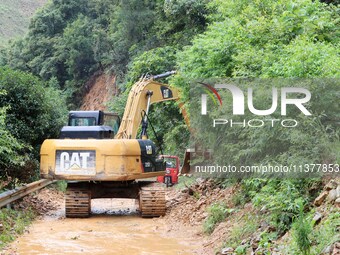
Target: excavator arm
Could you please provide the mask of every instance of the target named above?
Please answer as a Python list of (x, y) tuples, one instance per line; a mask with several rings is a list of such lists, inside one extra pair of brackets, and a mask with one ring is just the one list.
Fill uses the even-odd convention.
[[(161, 102), (172, 100), (176, 101), (180, 99), (180, 94), (177, 88), (170, 88), (168, 85), (156, 82), (155, 79), (165, 77), (176, 72), (167, 72), (167, 73), (155, 76), (151, 78), (146, 78), (142, 77), (138, 82), (134, 84), (129, 94), (121, 124), (119, 129), (115, 137), (117, 139), (132, 139), (136, 138), (139, 127), (142, 122), (145, 125), (146, 120), (144, 115), (148, 113), (151, 104)], [(184, 161), (180, 172), (183, 174), (190, 172), (190, 148), (185, 152)], [(182, 103), (178, 104), (186, 124), (190, 128), (189, 118)], [(142, 126), (142, 136), (146, 136), (146, 134), (143, 130), (143, 128), (147, 128)]]
[(151, 104), (161, 102), (172, 100), (179, 100), (179, 91), (175, 88), (171, 88), (167, 85), (160, 83), (156, 82), (153, 78), (141, 78), (138, 82), (134, 84), (129, 94), (121, 124), (116, 136), (114, 137), (117, 139), (135, 139), (140, 125), (144, 117), (144, 115), (148, 113), (149, 108)]

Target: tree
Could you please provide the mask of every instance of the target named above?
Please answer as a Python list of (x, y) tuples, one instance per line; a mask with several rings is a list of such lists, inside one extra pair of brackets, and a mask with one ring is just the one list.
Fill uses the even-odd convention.
[[(0, 108), (0, 167), (2, 170), (2, 172), (0, 172), (0, 179), (4, 178), (6, 173), (5, 173), (4, 169), (6, 169), (8, 165), (17, 165), (21, 163), (24, 159), (24, 157), (20, 156), (18, 152), (19, 152), (23, 149), (25, 145), (21, 143), (14, 137), (9, 132), (6, 127), (6, 109), (7, 108), (4, 107)], [(0, 95), (3, 95), (7, 93), (3, 90), (1, 92), (0, 90)]]
[[(338, 16), (336, 9), (316, 1), (307, 0), (301, 1), (225, 1), (216, 0), (211, 3), (218, 12), (209, 16), (213, 21), (203, 34), (196, 36), (191, 46), (187, 46), (178, 56), (177, 64), (180, 73), (171, 81), (187, 93), (185, 100), (189, 100), (190, 82), (199, 79), (215, 77), (227, 78), (250, 77), (271, 78), (275, 77), (292, 78), (339, 77), (340, 73), (338, 68), (340, 61), (337, 51), (339, 40), (337, 36), (337, 19), (333, 18)], [(313, 112), (313, 118), (301, 118), (296, 112), (293, 116), (299, 116), (300, 126), (290, 131), (284, 128), (240, 129), (221, 130), (220, 134), (215, 134), (209, 138), (216, 142), (216, 153), (220, 159), (230, 163), (253, 165), (267, 162), (286, 163), (335, 161), (337, 151), (329, 144), (338, 143), (338, 128), (335, 121), (339, 116), (337, 112), (339, 108), (334, 95), (338, 89), (335, 81), (325, 79), (312, 81), (310, 88), (307, 81), (301, 83), (309, 88), (314, 98), (309, 105), (309, 109)], [(265, 80), (261, 83), (254, 82), (256, 89), (254, 97), (255, 105), (261, 109), (266, 109), (266, 92), (270, 91)], [(222, 116), (240, 121), (236, 116), (222, 112), (218, 108), (211, 110), (211, 116)], [(203, 132), (198, 132), (203, 144), (208, 138), (203, 131), (207, 130), (209, 122), (203, 122), (198, 120), (197, 124), (201, 126)], [(191, 100), (189, 104), (189, 111), (197, 111), (190, 117), (200, 116), (197, 109), (197, 104)], [(277, 87), (283, 86), (279, 80), (269, 80)], [(245, 113), (244, 119), (251, 119), (251, 115)], [(319, 137), (317, 146), (313, 141), (314, 137)], [(228, 142), (220, 144), (216, 140), (223, 139)], [(230, 96), (224, 95), (227, 101), (231, 100)], [(321, 95), (329, 100), (318, 99)], [(298, 80), (293, 80), (296, 84), (300, 84)], [(281, 117), (274, 114), (270, 117)]]
[[(5, 125), (6, 129), (5, 133), (8, 141), (12, 140), (17, 142), (13, 144), (15, 151), (23, 160), (20, 165), (26, 167), (26, 173), (19, 169), (16, 164), (10, 165), (6, 165), (6, 171), (12, 173), (13, 176), (24, 176), (29, 179), (37, 169), (37, 161), (39, 157), (39, 152), (40, 146), (45, 139), (50, 138), (57, 138), (61, 127), (64, 123), (66, 116), (66, 105), (64, 96), (55, 88), (44, 83), (36, 77), (30, 74), (19, 71), (14, 71), (8, 68), (0, 68), (0, 90), (4, 90), (7, 92), (0, 95), (0, 108), (6, 107), (6, 118), (2, 116), (2, 121)], [(16, 161), (16, 157), (13, 157), (13, 162)]]

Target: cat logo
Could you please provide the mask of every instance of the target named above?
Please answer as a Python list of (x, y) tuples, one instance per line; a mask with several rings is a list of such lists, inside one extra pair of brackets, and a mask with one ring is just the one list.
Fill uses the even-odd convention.
[(169, 98), (169, 89), (165, 89), (164, 91), (163, 89), (163, 98)]
[(90, 175), (95, 174), (95, 151), (63, 151), (57, 150), (56, 155), (56, 173), (61, 174), (73, 174)]
[(170, 89), (166, 86), (161, 86), (161, 91), (163, 99), (169, 99), (173, 97), (173, 93), (172, 93), (171, 89)]
[(149, 156), (150, 155), (154, 152), (152, 150), (152, 146), (150, 145), (146, 145), (146, 152)]

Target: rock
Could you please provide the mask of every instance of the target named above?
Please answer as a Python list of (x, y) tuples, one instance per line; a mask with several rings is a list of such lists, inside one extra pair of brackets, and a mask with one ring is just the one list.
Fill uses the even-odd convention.
[(340, 242), (336, 242), (335, 244), (334, 242), (332, 249), (333, 247), (332, 253), (330, 254), (335, 255), (339, 255), (340, 253)]
[(339, 185), (336, 190), (337, 192), (337, 198), (340, 198), (340, 185)]
[(243, 245), (249, 242), (248, 241), (247, 239), (243, 239), (241, 243), (241, 245)]
[(323, 192), (314, 200), (314, 204), (317, 206), (319, 206), (323, 203), (326, 198), (328, 194), (328, 193), (329, 192), (325, 191)]
[(260, 247), (256, 249), (255, 252), (256, 255), (264, 255), (265, 253), (265, 249), (264, 248), (260, 248)]
[(335, 206), (339, 208), (340, 208), (340, 198), (337, 198), (335, 201)]
[(270, 233), (271, 232), (275, 232), (277, 230), (275, 226), (271, 225), (267, 227), (269, 228), (266, 229), (266, 232)]
[(321, 255), (329, 255), (331, 253), (332, 247), (333, 246), (329, 246), (327, 247), (322, 251)]
[(251, 246), (253, 250), (256, 250), (258, 247), (259, 243), (261, 239), (260, 235), (257, 236), (251, 240)]
[(229, 247), (225, 248), (221, 250), (221, 254), (226, 255), (233, 254), (234, 250), (232, 247)]
[(333, 190), (331, 189), (336, 189), (338, 185), (338, 183), (333, 179), (331, 180), (325, 185), (324, 189), (328, 191)]
[(187, 188), (185, 188), (180, 191), (183, 193), (189, 193), (189, 189)]
[(335, 201), (337, 197), (337, 190), (335, 189), (331, 190), (330, 190), (328, 195), (327, 198), (328, 201), (331, 202)]
[(268, 228), (269, 226), (269, 225), (266, 221), (262, 221), (261, 220), (260, 225), (261, 230), (264, 230)]
[(267, 210), (266, 206), (263, 206), (260, 210), (260, 212), (265, 212)]
[(317, 212), (316, 212), (313, 218), (313, 222), (314, 220), (315, 224), (318, 224), (321, 220), (323, 216), (321, 213)]

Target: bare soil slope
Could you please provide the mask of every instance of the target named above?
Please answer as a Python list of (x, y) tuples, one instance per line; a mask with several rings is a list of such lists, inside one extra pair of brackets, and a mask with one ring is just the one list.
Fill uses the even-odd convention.
[(116, 84), (115, 76), (111, 74), (105, 74), (101, 72), (97, 72), (87, 81), (85, 85), (86, 93), (83, 99), (83, 102), (81, 108), (83, 110), (106, 110), (106, 103), (110, 100), (112, 96), (118, 95), (118, 90)]

